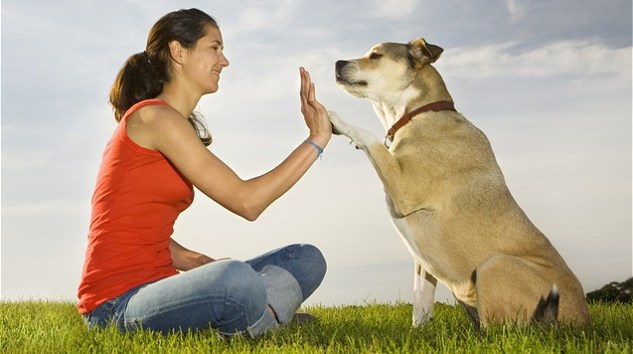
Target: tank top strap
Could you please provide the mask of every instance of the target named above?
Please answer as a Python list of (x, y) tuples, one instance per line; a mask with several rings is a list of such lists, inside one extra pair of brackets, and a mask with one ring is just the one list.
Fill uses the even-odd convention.
[(127, 110), (121, 119), (121, 121), (124, 121), (127, 117), (135, 112), (139, 109), (146, 106), (155, 105), (164, 105), (169, 106), (169, 104), (163, 100), (161, 99), (155, 98), (153, 99), (148, 99), (140, 101), (139, 102), (135, 104)]

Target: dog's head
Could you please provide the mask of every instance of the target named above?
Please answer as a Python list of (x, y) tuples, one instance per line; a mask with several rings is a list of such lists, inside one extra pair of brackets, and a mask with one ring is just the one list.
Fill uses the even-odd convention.
[(443, 51), (440, 47), (427, 43), (422, 37), (406, 44), (396, 43), (382, 43), (375, 46), (364, 56), (357, 59), (336, 61), (336, 83), (346, 91), (355, 96), (362, 98), (374, 98), (379, 99), (387, 95), (400, 93), (414, 81), (417, 74), (421, 69), (437, 60)]

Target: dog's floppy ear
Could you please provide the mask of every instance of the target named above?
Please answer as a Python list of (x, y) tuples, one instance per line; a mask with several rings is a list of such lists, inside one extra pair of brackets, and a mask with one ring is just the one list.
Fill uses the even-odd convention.
[(443, 51), (441, 47), (427, 43), (424, 38), (421, 38), (410, 41), (408, 44), (410, 53), (414, 60), (422, 64), (427, 63), (434, 63), (439, 58)]

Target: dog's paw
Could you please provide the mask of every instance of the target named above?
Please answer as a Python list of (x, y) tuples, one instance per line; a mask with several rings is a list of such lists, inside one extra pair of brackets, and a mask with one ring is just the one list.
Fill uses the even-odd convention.
[(364, 149), (371, 143), (378, 141), (377, 139), (371, 132), (348, 123), (340, 117), (337, 113), (332, 111), (328, 111), (329, 117), (332, 124), (334, 134), (347, 136), (350, 140), (355, 145), (357, 149)]
[(423, 313), (425, 314), (417, 313), (419, 314), (414, 313), (412, 320), (412, 326), (415, 327), (420, 327), (429, 322), (433, 320), (434, 317), (432, 312), (430, 313)]
[(332, 124), (332, 133), (336, 135), (340, 135), (344, 134), (342, 130), (343, 126), (347, 124), (336, 112), (332, 111), (328, 111), (329, 118)]

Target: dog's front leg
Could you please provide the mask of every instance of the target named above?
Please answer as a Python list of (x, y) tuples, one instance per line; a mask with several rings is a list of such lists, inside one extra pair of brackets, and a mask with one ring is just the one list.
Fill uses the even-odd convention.
[(367, 146), (376, 143), (380, 143), (379, 139), (372, 133), (364, 129), (348, 123), (344, 120), (335, 112), (329, 111), (329, 117), (333, 127), (333, 133), (337, 135), (345, 135), (355, 144), (358, 149), (367, 150)]
[(364, 129), (348, 123), (334, 112), (329, 112), (329, 116), (333, 126), (333, 132), (340, 135), (341, 134), (350, 138), (357, 148), (363, 150), (374, 167), (385, 188), (387, 194), (393, 202), (394, 213), (399, 217), (405, 216), (419, 209), (416, 204), (406, 203), (404, 201), (410, 198), (410, 192), (405, 188), (406, 184), (401, 184), (403, 171), (399, 161), (374, 134)]
[(433, 318), (433, 314), (434, 298), (437, 281), (437, 279), (429, 273), (425, 271), (421, 264), (416, 261), (415, 263), (414, 278), (413, 315), (413, 326), (417, 327), (427, 322)]

